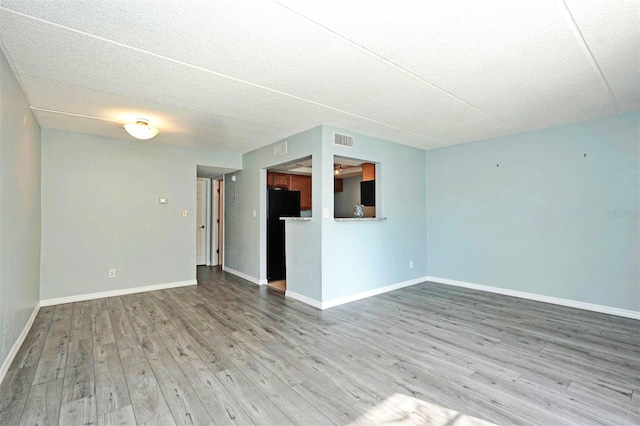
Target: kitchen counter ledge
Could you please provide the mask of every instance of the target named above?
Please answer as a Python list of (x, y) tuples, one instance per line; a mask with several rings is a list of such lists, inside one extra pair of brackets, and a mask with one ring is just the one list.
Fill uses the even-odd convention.
[(335, 218), (333, 219), (337, 222), (352, 222), (371, 221), (384, 221), (388, 219), (385, 217), (365, 217), (363, 218)]

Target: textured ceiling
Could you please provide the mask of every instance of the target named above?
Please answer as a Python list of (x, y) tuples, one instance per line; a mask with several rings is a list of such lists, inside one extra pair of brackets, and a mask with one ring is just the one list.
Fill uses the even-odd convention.
[(323, 123), (426, 149), (552, 126), (640, 109), (640, 1), (567, 0), (409, 1), (278, 1), (58, 0), (0, 0), (0, 42), (42, 127), (124, 138), (122, 124), (141, 115), (162, 131), (150, 142), (245, 152)]

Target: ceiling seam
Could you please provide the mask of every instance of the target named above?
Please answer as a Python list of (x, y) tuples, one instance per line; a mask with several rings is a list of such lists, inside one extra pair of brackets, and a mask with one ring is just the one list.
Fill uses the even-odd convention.
[(31, 110), (51, 113), (64, 115), (82, 118), (92, 119), (104, 121), (121, 124), (126, 124), (126, 122), (118, 120), (113, 120), (105, 118), (74, 113), (56, 110), (44, 108), (39, 107), (31, 106)]
[[(1, 39), (0, 42), (0, 50), (3, 54), (8, 62), (9, 66), (22, 89), (24, 95), (30, 107), (32, 107), (33, 103), (29, 95), (26, 90), (24, 82), (21, 77), (20, 73), (18, 73), (17, 68), (13, 60), (9, 54), (7, 49)], [(38, 118), (35, 114), (32, 114), (40, 127), (43, 128), (42, 124)]]
[(340, 38), (372, 56), (403, 72), (408, 75), (449, 97), (486, 116), (508, 127), (517, 132), (523, 131), (515, 127), (493, 115), (477, 107), (420, 76), (388, 59), (333, 30), (325, 26), (295, 10), (283, 4), (276, 0), (271, 0), (275, 3), (294, 14), (312, 23), (326, 31)]
[[(185, 111), (192, 113), (210, 116), (221, 117), (225, 119), (233, 120), (239, 122), (255, 125), (255, 124), (275, 130), (281, 131), (285, 131), (285, 129), (270, 125), (231, 116), (208, 112), (203, 110), (189, 108), (185, 106), (168, 104), (163, 102), (153, 101), (146, 99), (117, 92), (107, 92), (103, 90), (93, 88), (77, 84), (73, 84), (58, 80), (54, 80), (49, 78), (43, 78), (46, 80), (51, 82), (69, 85), (109, 95), (113, 95), (113, 94), (136, 100), (137, 101), (144, 102)], [(54, 110), (36, 106), (31, 103), (31, 109), (46, 112), (57, 113), (65, 115), (72, 115), (76, 114), (66, 111)], [(121, 123), (126, 123), (120, 121), (105, 119), (100, 117), (77, 115), (80, 117), (92, 118)], [(37, 77), (26, 73), (24, 75), (36, 78)], [(24, 84), (23, 87), (26, 93), (26, 87)], [(14, 74), (18, 75), (16, 70), (14, 70)]]
[(574, 37), (575, 38), (601, 83), (604, 87), (617, 113), (621, 112), (620, 108), (613, 92), (606, 77), (603, 72), (593, 53), (589, 47), (583, 35), (568, 6), (564, 0), (559, 0), (558, 5), (561, 10), (567, 24)]
[(68, 31), (95, 39), (127, 49), (148, 55), (180, 65), (188, 67), (247, 85), (285, 96), (337, 112), (361, 119), (423, 138), (441, 145), (447, 145), (447, 143), (439, 139), (418, 133), (370, 118), (327, 105), (308, 99), (272, 88), (231, 76), (202, 67), (165, 56), (96, 35), (30, 15), (10, 9), (4, 6), (0, 6), (0, 9), (14, 14)]

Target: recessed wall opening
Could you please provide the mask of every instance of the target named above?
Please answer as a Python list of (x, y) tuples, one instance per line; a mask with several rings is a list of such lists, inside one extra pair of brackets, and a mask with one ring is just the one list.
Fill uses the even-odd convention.
[(376, 217), (376, 202), (377, 202), (375, 190), (376, 184), (376, 172), (377, 164), (373, 162), (364, 160), (338, 156), (334, 156), (334, 218), (345, 218), (362, 217), (367, 218)]
[(224, 174), (235, 171), (235, 169), (197, 165), (196, 176), (196, 204), (195, 208), (196, 226), (196, 265), (219, 266), (223, 265), (224, 245), (224, 191), (223, 178)]
[(282, 292), (286, 290), (285, 224), (281, 217), (312, 217), (312, 156), (304, 158), (267, 168), (267, 280), (270, 287)]

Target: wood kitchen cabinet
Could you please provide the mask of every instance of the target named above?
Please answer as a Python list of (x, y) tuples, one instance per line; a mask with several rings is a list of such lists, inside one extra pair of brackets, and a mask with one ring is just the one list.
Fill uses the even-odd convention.
[(267, 172), (267, 188), (271, 188), (290, 189), (290, 175), (288, 174), (271, 172)]
[(368, 181), (375, 180), (375, 164), (373, 163), (363, 163), (362, 166), (362, 180), (364, 181)]
[(334, 192), (343, 192), (343, 180), (341, 179), (335, 178), (334, 181)]
[(290, 189), (290, 175), (279, 173), (275, 173), (273, 185), (273, 187), (277, 188), (286, 189)]
[(301, 175), (289, 175), (290, 181), (289, 189), (293, 191), (300, 191), (300, 210), (311, 210), (311, 201), (312, 197), (311, 190), (311, 176)]
[(267, 187), (285, 189), (300, 192), (300, 210), (311, 210), (312, 205), (311, 201), (312, 197), (311, 188), (311, 176), (303, 175), (297, 175), (272, 172), (267, 171)]

